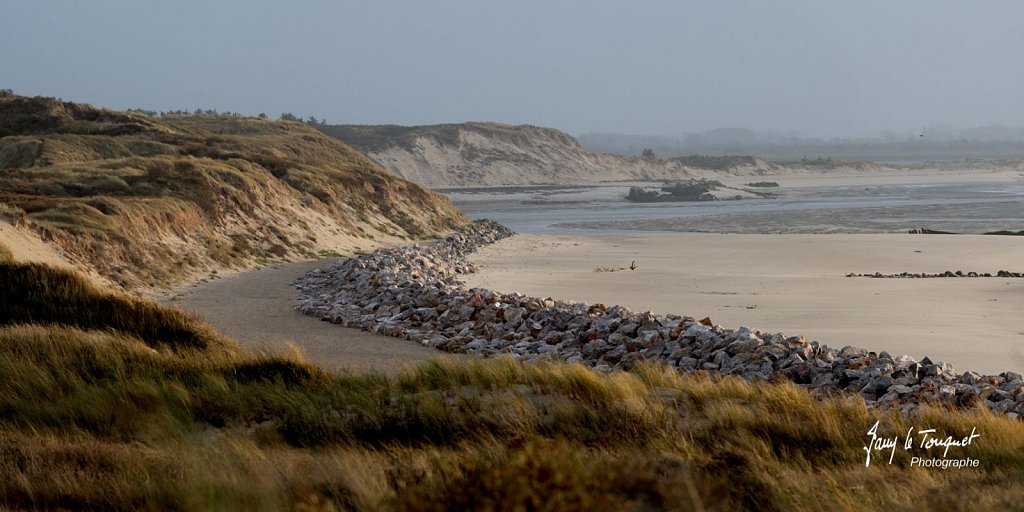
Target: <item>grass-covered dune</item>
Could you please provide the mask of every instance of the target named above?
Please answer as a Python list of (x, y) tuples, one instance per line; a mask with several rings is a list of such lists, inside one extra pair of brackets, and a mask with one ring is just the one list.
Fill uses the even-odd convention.
[(94, 269), (123, 288), (169, 286), (218, 268), (243, 267), (266, 260), (315, 256), (318, 252), (349, 251), (369, 247), (382, 240), (411, 240), (436, 235), (468, 220), (444, 197), (391, 175), (348, 146), (301, 123), (221, 115), (174, 115), (150, 116), (136, 112), (119, 112), (42, 97), (31, 98), (6, 94), (0, 97), (0, 220), (27, 227), (85, 268)]
[[(525, 365), (509, 360), (441, 361), (391, 375), (327, 372), (293, 355), (251, 355), (185, 313), (100, 291), (69, 272), (7, 261), (0, 268), (0, 507), (41, 509), (324, 510), (854, 510), (1019, 509), (1024, 480), (1024, 429), (1019, 422), (980, 412), (933, 411), (913, 420), (869, 409), (857, 398), (814, 399), (796, 385), (683, 375), (657, 366), (644, 366), (631, 373), (601, 374), (574, 364)], [(975, 428), (983, 436), (955, 456), (981, 460), (979, 469), (914, 469), (903, 452), (889, 465), (880, 454), (865, 468), (866, 431), (880, 420), (879, 435), (901, 435), (914, 425), (960, 436)]]

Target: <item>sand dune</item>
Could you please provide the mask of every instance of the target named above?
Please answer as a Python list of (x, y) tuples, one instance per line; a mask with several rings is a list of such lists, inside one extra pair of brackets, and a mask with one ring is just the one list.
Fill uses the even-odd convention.
[[(746, 326), (766, 331), (805, 336), (835, 347), (851, 345), (950, 362), (960, 370), (994, 372), (1024, 369), (1024, 279), (876, 279), (844, 277), (849, 272), (915, 272), (1024, 270), (1024, 238), (991, 236), (855, 235), (760, 235), (676, 234), (623, 236), (561, 236), (519, 235), (483, 249), (471, 257), (483, 270), (467, 278), (467, 285), (544, 296), (621, 305), (658, 312), (707, 317), (726, 327)], [(635, 259), (638, 269), (600, 272), (595, 269), (628, 267)]]

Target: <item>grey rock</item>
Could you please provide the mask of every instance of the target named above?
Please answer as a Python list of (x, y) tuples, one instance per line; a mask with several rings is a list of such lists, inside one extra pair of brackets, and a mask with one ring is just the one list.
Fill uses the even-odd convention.
[(1014, 401), (1010, 400), (1003, 400), (1005, 401), (996, 402), (994, 407), (992, 407), (993, 411), (1003, 413), (1007, 413), (1015, 411), (1017, 409), (1017, 405)]
[(958, 378), (957, 382), (964, 384), (972, 385), (977, 384), (979, 379), (979, 375), (973, 372), (965, 372)]
[(688, 369), (695, 369), (698, 364), (698, 360), (691, 357), (680, 357), (677, 367), (681, 368)]
[(1013, 400), (1013, 397), (1007, 392), (997, 388), (992, 390), (991, 394), (987, 398), (995, 402)]
[(938, 393), (938, 397), (944, 400), (951, 401), (956, 398), (956, 391), (954, 387), (948, 385), (944, 385), (939, 387)]
[(729, 344), (726, 349), (730, 355), (734, 355), (738, 353), (751, 352), (764, 344), (759, 338), (753, 337), (747, 337), (738, 339)]
[(914, 389), (909, 386), (898, 384), (894, 384), (887, 389), (887, 393), (896, 393), (899, 398), (906, 398), (913, 394)]

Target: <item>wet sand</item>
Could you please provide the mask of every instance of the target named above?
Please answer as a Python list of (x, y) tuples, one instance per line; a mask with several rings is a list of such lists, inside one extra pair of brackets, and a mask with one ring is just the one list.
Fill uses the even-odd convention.
[[(468, 285), (540, 296), (624, 305), (635, 309), (711, 318), (727, 328), (746, 326), (764, 331), (800, 335), (837, 347), (851, 345), (950, 362), (958, 369), (993, 373), (1024, 368), (1024, 279), (983, 278), (905, 279), (846, 278), (847, 273), (943, 272), (947, 270), (970, 272), (1024, 271), (1024, 237), (957, 235), (846, 234), (823, 235), (805, 234), (764, 235), (687, 233), (639, 235), (519, 235), (486, 248), (470, 257), (483, 270), (465, 279)], [(634, 260), (638, 269), (599, 272), (595, 269), (629, 267)]]

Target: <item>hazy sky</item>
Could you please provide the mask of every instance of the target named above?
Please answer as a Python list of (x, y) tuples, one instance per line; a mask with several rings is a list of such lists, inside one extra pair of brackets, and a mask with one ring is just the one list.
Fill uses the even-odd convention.
[(462, 0), (442, 1), (294, 1), (0, 0), (0, 86), (27, 95), (49, 95), (116, 108), (138, 107), (157, 110), (207, 108), (252, 113), (315, 115), (333, 123), (418, 124), (482, 120), (555, 126), (576, 134), (590, 131), (670, 135), (726, 126), (823, 136), (874, 135), (883, 130), (915, 130), (938, 121), (962, 128), (988, 124), (1024, 125), (1024, 1), (1002, 1), (680, 1)]

